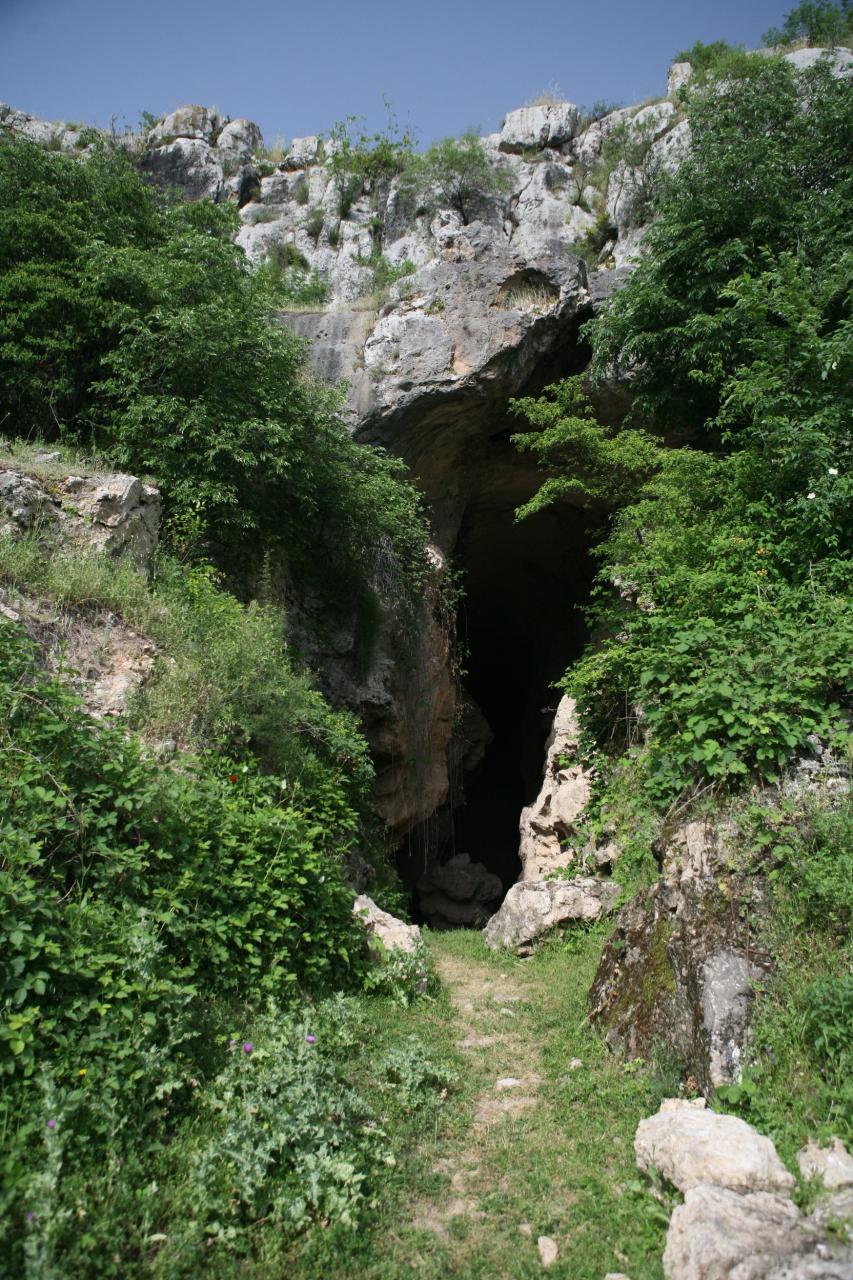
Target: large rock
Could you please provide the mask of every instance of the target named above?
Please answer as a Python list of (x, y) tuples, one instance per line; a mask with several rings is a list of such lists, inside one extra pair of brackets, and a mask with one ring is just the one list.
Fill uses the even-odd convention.
[(491, 918), (483, 932), (486, 943), (492, 949), (513, 949), (519, 954), (528, 954), (534, 941), (556, 929), (578, 922), (590, 922), (596, 920), (613, 906), (621, 889), (615, 882), (586, 877), (569, 880), (520, 882), (510, 888), (499, 911)]
[(759, 876), (733, 888), (734, 900), (721, 891), (722, 878), (727, 874), (727, 843), (732, 837), (728, 829), (697, 821), (684, 821), (671, 835), (664, 850), (661, 879), (626, 905), (618, 917), (616, 931), (606, 947), (590, 995), (593, 1020), (603, 1023), (608, 1044), (628, 1057), (649, 1056), (656, 1042), (667, 1046), (706, 1091), (737, 1078), (748, 1039), (755, 983), (765, 977), (770, 967), (769, 957), (758, 949), (743, 920), (747, 912), (753, 928), (766, 911), (766, 888)]
[(580, 729), (574, 700), (565, 695), (559, 703), (546, 745), (546, 756), (543, 784), (534, 802), (522, 810), (520, 822), (520, 855), (523, 881), (540, 881), (547, 873), (569, 866), (576, 854), (566, 843), (579, 832), (578, 821), (590, 797), (590, 782), (588, 774), (578, 759)]
[(147, 140), (149, 147), (158, 147), (179, 138), (184, 139), (197, 139), (209, 143), (213, 142), (220, 129), (222, 122), (217, 109), (194, 104), (183, 106), (166, 116), (148, 132)]
[(850, 1260), (841, 1247), (834, 1249), (786, 1196), (764, 1192), (741, 1194), (723, 1187), (701, 1183), (687, 1191), (684, 1202), (674, 1210), (668, 1232), (663, 1264), (666, 1280), (770, 1280), (771, 1275), (779, 1280), (808, 1280), (851, 1280)]
[(828, 1191), (836, 1191), (853, 1187), (853, 1158), (839, 1139), (834, 1137), (828, 1146), (822, 1146), (812, 1139), (798, 1154), (798, 1163), (803, 1178), (808, 1179), (819, 1178), (824, 1189)]
[(411, 953), (416, 952), (423, 942), (421, 931), (417, 925), (409, 925), (383, 910), (367, 895), (361, 894), (353, 902), (353, 914), (364, 926), (369, 936), (378, 940), (387, 951), (400, 950)]
[(683, 1193), (702, 1183), (742, 1193), (757, 1191), (788, 1194), (793, 1188), (796, 1181), (780, 1160), (772, 1140), (763, 1136), (741, 1119), (707, 1110), (702, 1099), (698, 1104), (679, 1099), (668, 1099), (663, 1102), (658, 1113), (642, 1121), (638, 1127), (634, 1143), (638, 1166), (648, 1172), (653, 1167)]
[(157, 545), (161, 507), (160, 492), (133, 476), (115, 473), (65, 477), (49, 483), (11, 468), (0, 468), (0, 529), (8, 536), (17, 536), (30, 531), (40, 532), (86, 550), (102, 551), (112, 555), (129, 554), (140, 567), (149, 566)]
[(569, 102), (556, 102), (547, 104), (520, 108), (508, 113), (501, 128), (499, 145), (501, 150), (511, 152), (559, 147), (573, 138), (584, 116), (579, 107)]
[(261, 130), (257, 124), (245, 118), (240, 118), (228, 122), (221, 130), (216, 139), (216, 147), (220, 152), (227, 153), (243, 159), (248, 159), (261, 146), (262, 140)]

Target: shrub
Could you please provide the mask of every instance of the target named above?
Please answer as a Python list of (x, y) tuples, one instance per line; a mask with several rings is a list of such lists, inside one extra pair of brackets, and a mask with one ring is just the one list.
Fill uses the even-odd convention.
[(325, 217), (323, 209), (319, 205), (309, 209), (303, 225), (306, 233), (316, 243), (319, 239), (324, 227)]
[(434, 144), (414, 160), (404, 175), (403, 190), (423, 207), (443, 207), (455, 210), (467, 225), (479, 204), (508, 190), (510, 178), (492, 163), (480, 138), (475, 130), (469, 128), (460, 139), (446, 138)]
[(828, 46), (849, 45), (853, 40), (853, 5), (850, 0), (841, 0), (840, 5), (828, 0), (806, 0), (787, 13), (782, 28), (772, 28), (764, 34), (763, 41), (766, 46), (784, 46), (803, 41), (812, 46)]
[(295, 184), (292, 193), (293, 197), (298, 205), (303, 206), (308, 204), (310, 191), (309, 184), (307, 178), (303, 176)]

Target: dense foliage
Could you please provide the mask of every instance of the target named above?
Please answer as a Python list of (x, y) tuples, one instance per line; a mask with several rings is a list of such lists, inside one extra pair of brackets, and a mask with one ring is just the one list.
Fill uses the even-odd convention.
[(782, 46), (804, 40), (811, 46), (828, 46), (849, 45), (853, 39), (853, 5), (850, 0), (841, 0), (838, 5), (829, 0), (806, 0), (788, 13), (781, 28), (772, 28), (764, 34), (764, 44), (771, 46)]
[(125, 469), (151, 474), (164, 491), (175, 536), (194, 542), (206, 538), (231, 551), (263, 541), (334, 585), (334, 595), (370, 578), (379, 545), (396, 555), (403, 587), (416, 588), (423, 570), (424, 528), (415, 491), (401, 479), (399, 464), (351, 440), (340, 417), (340, 395), (307, 379), (301, 343), (269, 317), (276, 298), (267, 272), (253, 275), (232, 239), (237, 220), (233, 208), (202, 203), (165, 203), (144, 185), (121, 148), (105, 146), (84, 161), (44, 151), (31, 143), (4, 141), (0, 147), (0, 411), (6, 433), (83, 440), (99, 447)]
[(440, 207), (454, 209), (465, 224), (469, 222), (483, 202), (506, 191), (508, 186), (507, 176), (491, 160), (477, 132), (470, 128), (459, 138), (444, 138), (433, 144), (423, 153), (414, 158), (403, 176), (402, 187), (423, 209), (430, 210)]
[[(853, 612), (850, 601), (853, 321), (850, 308), (853, 255), (849, 156), (853, 150), (853, 88), (822, 65), (800, 75), (778, 59), (749, 59), (692, 92), (687, 103), (694, 148), (676, 177), (661, 191), (645, 257), (589, 333), (594, 349), (593, 377), (628, 376), (634, 393), (633, 427), (617, 432), (597, 425), (573, 386), (518, 406), (541, 434), (520, 438), (556, 471), (528, 510), (568, 494), (620, 508), (603, 547), (595, 620), (601, 639), (569, 676), (593, 740), (610, 753), (643, 741), (647, 786), (664, 805), (685, 788), (757, 774), (770, 779), (814, 733), (825, 739), (842, 733), (853, 660)], [(691, 444), (666, 448), (660, 435)]]

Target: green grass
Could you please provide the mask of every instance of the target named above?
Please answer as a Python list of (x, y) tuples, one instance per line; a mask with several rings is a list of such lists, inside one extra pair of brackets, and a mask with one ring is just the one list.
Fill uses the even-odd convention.
[[(546, 946), (525, 962), (487, 951), (478, 933), (459, 931), (429, 937), (441, 973), (513, 987), (522, 998), (512, 1002), (513, 1018), (500, 1013), (500, 1002), (474, 999), (471, 1014), (455, 1009), (446, 992), (434, 1003), (419, 1003), (407, 1012), (374, 1007), (381, 1017), (374, 1028), (378, 1043), (413, 1031), (433, 1053), (456, 1065), (462, 1085), (430, 1123), (396, 1131), (403, 1150), (394, 1173), (383, 1179), (380, 1209), (360, 1232), (313, 1233), (292, 1254), (293, 1272), (310, 1280), (401, 1280), (405, 1277), (526, 1280), (542, 1273), (535, 1240), (543, 1233), (557, 1238), (561, 1256), (548, 1272), (558, 1280), (599, 1280), (608, 1271), (624, 1270), (635, 1280), (659, 1280), (667, 1211), (639, 1185), (632, 1145), (636, 1127), (678, 1083), (651, 1067), (617, 1062), (586, 1021), (587, 992), (598, 961), (603, 933), (596, 929)], [(478, 1099), (494, 1096), (494, 1078), (507, 1073), (522, 1077), (534, 1065), (540, 1079), (537, 1107), (504, 1117), (485, 1129), (471, 1129)], [(463, 1183), (469, 1211), (446, 1220), (446, 1236), (414, 1224), (432, 1209), (439, 1214), (460, 1192), (451, 1185), (454, 1169), (475, 1170)], [(460, 1053), (457, 1043), (468, 1029), (509, 1038), (485, 1051)], [(257, 1280), (271, 1280), (276, 1272), (259, 1263), (247, 1272)], [(572, 1059), (581, 1059), (583, 1066), (572, 1070)], [(518, 1230), (526, 1222), (530, 1237)]]

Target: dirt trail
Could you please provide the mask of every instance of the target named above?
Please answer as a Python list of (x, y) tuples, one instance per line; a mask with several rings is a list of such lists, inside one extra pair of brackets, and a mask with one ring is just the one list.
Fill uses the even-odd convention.
[(473, 1194), (476, 1184), (483, 1184), (486, 1130), (508, 1117), (537, 1107), (540, 1082), (538, 1045), (525, 1025), (525, 1007), (529, 1001), (528, 985), (519, 977), (468, 957), (463, 958), (439, 949), (435, 959), (439, 975), (451, 994), (461, 1034), (457, 1044), (468, 1064), (468, 1072), (480, 1087), (467, 1142), (438, 1161), (434, 1169), (450, 1179), (450, 1196), (418, 1206), (414, 1224), (446, 1238), (450, 1221), (455, 1218), (479, 1219), (484, 1216), (477, 1208)]

